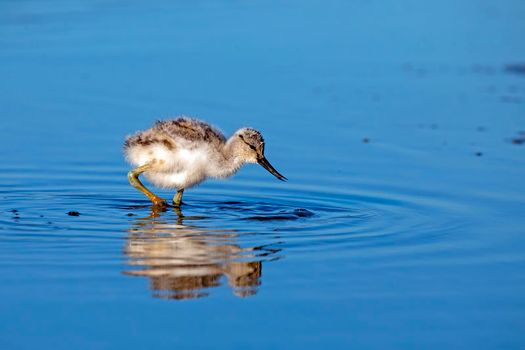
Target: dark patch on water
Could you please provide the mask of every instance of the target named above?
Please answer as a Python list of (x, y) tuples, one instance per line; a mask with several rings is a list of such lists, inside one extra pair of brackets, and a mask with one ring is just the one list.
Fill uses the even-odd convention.
[(525, 63), (509, 63), (511, 64), (507, 64), (504, 66), (504, 70), (505, 72), (519, 75), (525, 75)]
[(525, 143), (525, 131), (519, 131), (517, 136), (511, 138), (510, 142), (513, 144), (517, 145), (521, 145)]
[(296, 220), (300, 218), (313, 217), (314, 213), (306, 209), (300, 208), (301, 209), (296, 209), (292, 211), (281, 211), (277, 214), (269, 215), (256, 215), (245, 218), (243, 220), (266, 221), (271, 221), (292, 220)]
[(299, 209), (295, 209), (293, 213), (299, 217), (309, 217), (314, 216), (314, 213), (306, 209), (301, 208)]
[(242, 205), (243, 203), (244, 202), (236, 201), (224, 201), (226, 202), (222, 202), (222, 204), (227, 205)]

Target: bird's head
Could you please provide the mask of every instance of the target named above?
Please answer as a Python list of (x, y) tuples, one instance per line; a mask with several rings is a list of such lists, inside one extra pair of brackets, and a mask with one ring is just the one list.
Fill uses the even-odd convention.
[(265, 157), (264, 152), (264, 148), (265, 144), (264, 139), (260, 132), (251, 128), (241, 128), (233, 136), (234, 141), (236, 144), (236, 154), (242, 158), (245, 162), (252, 163), (256, 163), (260, 165), (280, 180), (284, 181), (288, 180), (274, 168)]

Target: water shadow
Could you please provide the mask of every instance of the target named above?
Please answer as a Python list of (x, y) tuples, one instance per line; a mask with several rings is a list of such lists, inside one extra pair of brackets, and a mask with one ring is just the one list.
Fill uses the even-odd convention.
[(262, 274), (262, 261), (281, 250), (262, 246), (242, 247), (238, 241), (240, 234), (232, 230), (212, 230), (184, 223), (199, 221), (200, 217), (185, 217), (180, 210), (171, 208), (176, 214), (176, 218), (165, 210), (152, 209), (149, 216), (135, 219), (130, 229), (123, 253), (128, 257), (130, 269), (123, 272), (125, 275), (147, 277), (150, 281), (150, 288), (155, 298), (182, 300), (209, 296), (211, 288), (220, 287), (225, 280), (236, 296), (247, 297), (256, 294)]

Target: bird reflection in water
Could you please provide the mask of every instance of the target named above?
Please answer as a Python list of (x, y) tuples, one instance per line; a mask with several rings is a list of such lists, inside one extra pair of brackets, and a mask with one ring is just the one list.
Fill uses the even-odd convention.
[(236, 241), (240, 235), (234, 231), (222, 230), (209, 230), (183, 224), (183, 220), (196, 221), (199, 217), (184, 217), (179, 209), (175, 209), (178, 219), (169, 216), (158, 210), (153, 210), (149, 216), (136, 220), (130, 229), (124, 252), (129, 258), (129, 265), (141, 268), (124, 271), (126, 275), (148, 277), (154, 297), (166, 299), (188, 299), (208, 296), (210, 288), (220, 286), (225, 278), (235, 295), (241, 297), (246, 297), (256, 294), (262, 273), (262, 260), (280, 250), (266, 247), (241, 247)]

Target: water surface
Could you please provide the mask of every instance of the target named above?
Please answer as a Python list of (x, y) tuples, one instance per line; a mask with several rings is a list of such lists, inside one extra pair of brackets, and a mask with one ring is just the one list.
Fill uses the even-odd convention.
[[(520, 1), (487, 1), (403, 2), (389, 5), (377, 2), (197, 2), (185, 4), (163, 1), (148, 5), (138, 2), (5, 1), (0, 6), (0, 234), (0, 348), (17, 349), (220, 348), (440, 349), (445, 348), (521, 349), (525, 344), (524, 178), (525, 56), (525, 7)], [(161, 119), (182, 114), (197, 116), (218, 125), (227, 135), (244, 126), (256, 127), (265, 135), (267, 157), (290, 181), (281, 183), (259, 166), (247, 166), (229, 181), (210, 181), (185, 192), (183, 209), (154, 210), (146, 199), (126, 182), (128, 167), (121, 154), (124, 137)], [(167, 199), (174, 193), (158, 190)]]

